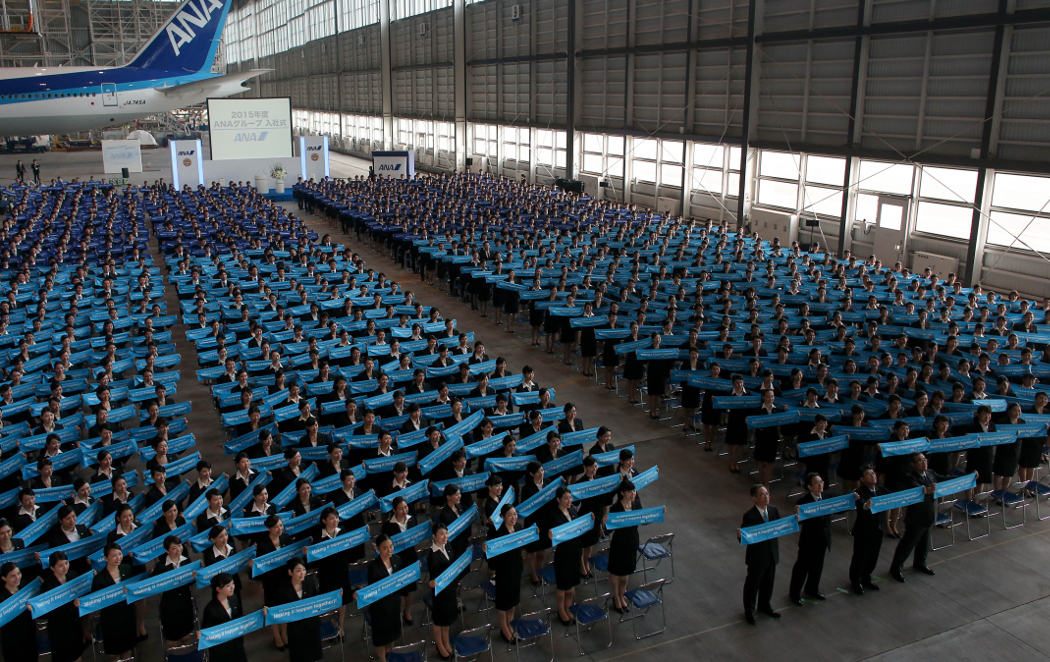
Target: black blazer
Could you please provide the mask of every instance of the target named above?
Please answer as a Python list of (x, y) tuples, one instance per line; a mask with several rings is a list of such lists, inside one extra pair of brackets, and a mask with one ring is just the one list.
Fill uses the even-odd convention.
[[(803, 520), (800, 524), (800, 533), (798, 543), (800, 550), (819, 551), (830, 549), (831, 541), (831, 517), (826, 515)], [(797, 506), (815, 502), (812, 494), (808, 492), (797, 501)]]
[(865, 503), (875, 496), (884, 494), (885, 490), (877, 486), (872, 490), (861, 484), (855, 491), (858, 498), (855, 521), (852, 532), (852, 536), (873, 538), (881, 536), (884, 530), (884, 515), (880, 513), (872, 513), (863, 507)]
[[(748, 545), (746, 549), (745, 558), (747, 565), (755, 565), (761, 567), (766, 567), (777, 564), (779, 560), (779, 551), (778, 540), (775, 538), (770, 540)], [(741, 528), (762, 524), (763, 520), (758, 508), (753, 506), (742, 516)], [(780, 518), (778, 509), (772, 505), (768, 505), (767, 511), (769, 522)]]
[[(906, 526), (926, 527), (934, 525), (936, 517), (936, 502), (932, 494), (925, 494), (923, 501), (908, 506), (905, 518)], [(934, 474), (929, 471), (920, 474), (914, 471), (909, 471), (905, 476), (906, 488), (925, 487), (933, 485), (936, 481)]]

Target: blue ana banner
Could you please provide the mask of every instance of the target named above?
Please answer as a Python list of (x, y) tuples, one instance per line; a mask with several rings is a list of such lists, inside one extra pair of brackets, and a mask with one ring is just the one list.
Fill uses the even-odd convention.
[(900, 441), (882, 443), (878, 444), (882, 457), (900, 456), (904, 456), (927, 451), (929, 447), (929, 440), (925, 438), (917, 438)]
[(145, 578), (146, 574), (140, 574), (126, 580), (79, 598), (79, 615), (82, 617), (118, 603), (124, 601), (126, 596), (126, 588), (130, 585)]
[(776, 520), (740, 529), (740, 545), (748, 545), (757, 543), (794, 533), (799, 532), (799, 523), (796, 517), (783, 517)]
[(923, 501), (924, 498), (923, 489), (920, 485), (916, 487), (895, 492), (884, 495), (872, 497), (870, 509), (871, 513), (877, 513), (896, 508), (899, 508)]
[(41, 554), (41, 564), (44, 569), (49, 568), (49, 558), (51, 554), (56, 551), (61, 551), (65, 553), (69, 561), (71, 561), (82, 558), (104, 547), (106, 543), (107, 533), (98, 533), (79, 540), (48, 549), (47, 554)]
[(368, 492), (342, 504), (337, 509), (341, 520), (348, 520), (361, 513), (378, 503), (378, 500), (373, 489)]
[(288, 519), (284, 523), (284, 532), (293, 538), (304, 531), (318, 525), (319, 515), (316, 509)]
[(854, 510), (856, 506), (856, 497), (855, 493), (851, 492), (840, 496), (826, 498), (810, 503), (803, 504), (799, 506), (798, 517), (800, 521), (816, 517), (834, 514), (841, 512)]
[[(229, 531), (231, 535), (239, 536), (259, 534), (265, 531), (265, 522), (268, 517), (266, 514), (261, 516), (239, 517), (234, 517), (229, 520)], [(291, 516), (291, 511), (282, 511), (276, 515), (283, 520)]]
[(431, 535), (431, 531), (432, 523), (427, 520), (391, 537), (391, 541), (394, 546), (394, 553), (398, 553), (406, 549), (415, 547), (419, 545)]
[(186, 523), (167, 533), (152, 539), (132, 549), (130, 553), (135, 557), (136, 562), (143, 563), (154, 559), (164, 552), (164, 540), (171, 535), (184, 539), (195, 534), (196, 532), (192, 524)]
[[(292, 481), (280, 491), (277, 495), (272, 497), (271, 501), (279, 507), (283, 507), (290, 502), (297, 492), (297, 485), (298, 479)], [(319, 468), (316, 464), (312, 464), (306, 469), (301, 472), (299, 478), (311, 481), (315, 479), (319, 473)]]
[(479, 513), (477, 505), (474, 504), (451, 523), (447, 528), (448, 539), (453, 540), (464, 531), (468, 529), (478, 517)]
[(463, 447), (463, 443), (462, 439), (458, 437), (450, 438), (418, 462), (418, 467), (421, 474), (425, 475), (447, 459), (457, 450)]
[(439, 594), (451, 585), (469, 566), (472, 560), (473, 550), (468, 548), (440, 574), (435, 578), (434, 595)]
[(536, 541), (539, 539), (539, 531), (535, 524), (526, 529), (488, 540), (486, 546), (486, 558), (490, 559), (494, 557), (519, 548)]
[(38, 509), (38, 517), (33, 523), (26, 526), (13, 537), (21, 541), (28, 546), (53, 526), (57, 521), (57, 513), (60, 506), (55, 506), (45, 514), (39, 515), (42, 508)]
[(551, 432), (557, 430), (556, 426), (552, 424), (548, 424), (539, 431), (528, 435), (518, 440), (515, 445), (515, 449), (517, 454), (526, 453), (534, 449), (547, 443), (547, 435)]
[(551, 528), (551, 545), (556, 546), (563, 542), (574, 539), (591, 530), (594, 525), (594, 518), (592, 513), (588, 513), (584, 516), (581, 516), (566, 523)]
[(21, 614), (27, 607), (29, 600), (38, 595), (41, 584), (40, 578), (35, 578), (24, 587), (5, 600), (0, 605), (0, 626), (6, 625), (12, 620)]
[(232, 512), (241, 512), (252, 498), (254, 489), (256, 485), (265, 485), (269, 483), (272, 478), (269, 473), (263, 471), (258, 474), (251, 482), (237, 497), (230, 501), (227, 507)]
[(632, 477), (631, 481), (635, 486), (638, 491), (647, 486), (659, 478), (659, 470), (658, 465), (654, 465), (654, 466)]
[(542, 465), (546, 475), (555, 475), (572, 468), (582, 465), (583, 459), (583, 451), (580, 449), (574, 452), (566, 454)]
[(496, 434), (488, 438), (466, 446), (465, 450), (468, 458), (470, 459), (487, 455), (496, 451), (502, 447), (502, 442), (508, 433), (505, 432), (500, 434)]
[(195, 572), (200, 568), (201, 562), (198, 560), (180, 567), (134, 583), (130, 583), (127, 588), (127, 602), (130, 604), (138, 601), (193, 582)]
[(356, 596), (358, 609), (363, 608), (381, 599), (397, 592), (405, 587), (418, 581), (421, 576), (421, 564), (417, 562), (392, 574), (381, 580), (358, 590)]
[(294, 622), (321, 615), (338, 608), (342, 605), (342, 588), (319, 595), (266, 609), (265, 625), (273, 625)]
[(163, 498), (159, 499), (153, 504), (136, 515), (138, 520), (144, 522), (153, 521), (160, 517), (164, 502), (170, 500), (180, 503), (185, 499), (189, 492), (189, 483), (182, 482), (175, 488), (171, 490)]
[(605, 477), (582, 481), (571, 484), (569, 488), (574, 500), (577, 501), (609, 493), (615, 490), (621, 482), (622, 478), (620, 474), (616, 473)]
[(94, 576), (92, 572), (86, 572), (80, 576), (44, 593), (40, 594), (28, 601), (34, 618), (39, 618), (89, 592)]
[(936, 483), (935, 488), (934, 497), (939, 498), (953, 495), (976, 487), (977, 474), (975, 472), (960, 477)]
[(636, 355), (639, 360), (652, 360), (677, 359), (679, 355), (679, 350), (675, 348), (662, 348), (658, 349), (642, 349), (637, 351)]
[(445, 487), (450, 484), (458, 486), (463, 493), (472, 493), (482, 489), (490, 476), (489, 471), (476, 474), (468, 474), (461, 477), (430, 483), (431, 495), (436, 496), (441, 496)]
[(252, 613), (216, 626), (204, 628), (199, 631), (198, 650), (204, 650), (223, 643), (242, 637), (247, 634), (264, 628), (264, 615), (262, 609)]
[(603, 453), (592, 454), (598, 462), (598, 466), (601, 467), (616, 465), (619, 463), (619, 457), (622, 450), (630, 450), (632, 454), (636, 451), (633, 444), (624, 448), (611, 450)]
[(844, 434), (808, 442), (802, 442), (798, 444), (798, 451), (799, 457), (809, 457), (817, 455), (826, 454), (846, 449), (849, 445), (849, 438)]
[(365, 460), (363, 463), (368, 474), (372, 474), (392, 472), (395, 465), (399, 462), (403, 462), (408, 466), (414, 466), (417, 456), (415, 452), (410, 451), (408, 452), (393, 454), (388, 457), (381, 457)]
[(503, 508), (506, 504), (513, 504), (515, 500), (515, 488), (512, 486), (507, 486), (500, 500), (497, 504), (494, 510), (491, 518), (494, 526), (497, 528), (502, 525), (503, 519), (501, 512)]
[(398, 497), (402, 497), (410, 504), (427, 497), (429, 489), (429, 480), (425, 480), (388, 495), (382, 498), (380, 508), (383, 513), (389, 512), (392, 508), (393, 501)]
[(564, 481), (559, 477), (540, 490), (532, 496), (518, 504), (516, 509), (520, 517), (527, 517), (554, 498), (555, 493), (558, 487), (562, 486)]
[(1017, 434), (1013, 431), (1002, 432), (979, 433), (980, 441), (982, 447), (991, 446), (996, 446), (1016, 442)]
[(453, 435), (462, 435), (468, 433), (479, 425), (484, 418), (484, 411), (479, 411), (473, 413), (466, 417), (461, 421), (449, 427), (445, 431), (446, 437), (450, 437)]
[(256, 550), (254, 543), (253, 545), (241, 551), (234, 554), (223, 560), (201, 568), (197, 571), (196, 578), (197, 588), (203, 588), (209, 585), (212, 577), (223, 572), (231, 574), (235, 574), (243, 569), (254, 559)]
[(534, 455), (525, 455), (523, 456), (491, 458), (486, 458), (484, 466), (485, 470), (490, 472), (513, 471), (522, 471), (527, 467), (528, 463), (536, 459)]
[(621, 512), (609, 513), (605, 525), (607, 530), (658, 523), (663, 523), (665, 514), (665, 506), (660, 506)]
[(928, 453), (947, 452), (952, 452), (971, 449), (979, 447), (982, 443), (978, 434), (968, 434), (958, 436), (933, 439), (929, 439)]
[(304, 546), (293, 544), (287, 546), (257, 557), (253, 560), (251, 577), (255, 578), (282, 566), (294, 557), (302, 555), (303, 547)]
[(333, 538), (327, 539), (307, 547), (306, 560), (312, 562), (346, 551), (364, 544), (370, 537), (367, 525), (354, 530), (340, 534)]
[(755, 395), (748, 395), (738, 396), (729, 395), (725, 396), (714, 396), (712, 399), (712, 405), (714, 409), (724, 409), (728, 410), (737, 409), (757, 409), (761, 404), (761, 396)]
[(225, 473), (211, 483), (209, 490), (205, 490), (194, 502), (190, 504), (182, 514), (187, 521), (194, 519), (207, 508), (207, 492), (213, 488), (217, 490), (221, 493), (225, 493), (228, 487), (228, 479)]
[(747, 428), (752, 429), (761, 429), (783, 425), (792, 424), (799, 422), (799, 413), (795, 410), (767, 414), (759, 414), (746, 417)]
[(7, 562), (14, 563), (23, 569), (35, 564), (35, 554), (42, 553), (48, 548), (46, 544), (41, 544), (13, 551), (0, 555), (0, 564)]

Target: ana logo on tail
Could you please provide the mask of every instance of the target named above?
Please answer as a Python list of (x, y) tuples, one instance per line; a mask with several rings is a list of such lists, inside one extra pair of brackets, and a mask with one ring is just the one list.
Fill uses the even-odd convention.
[(221, 13), (223, 6), (220, 0), (190, 0), (169, 22), (165, 30), (176, 56), (180, 55), (181, 48), (192, 42), (197, 33), (193, 26), (203, 28), (208, 24), (215, 13)]

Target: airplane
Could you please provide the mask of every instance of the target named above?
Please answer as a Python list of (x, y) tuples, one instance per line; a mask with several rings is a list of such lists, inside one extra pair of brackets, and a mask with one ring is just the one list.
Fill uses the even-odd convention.
[(119, 124), (145, 116), (201, 103), (209, 97), (226, 97), (246, 91), (243, 83), (268, 71), (256, 70), (223, 75), (211, 72), (224, 24), (234, 0), (185, 0), (129, 63), (118, 67), (34, 67), (0, 68), (0, 135), (9, 136), (69, 133)]

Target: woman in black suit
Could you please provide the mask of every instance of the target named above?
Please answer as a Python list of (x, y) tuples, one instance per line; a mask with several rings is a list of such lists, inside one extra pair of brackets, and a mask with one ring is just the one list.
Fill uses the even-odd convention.
[[(578, 537), (559, 543), (554, 549), (554, 567), (556, 579), (556, 596), (559, 619), (564, 626), (572, 626), (575, 621), (570, 610), (574, 602), (575, 587), (580, 583), (580, 560), (581, 552), (580, 539)], [(553, 538), (553, 528), (569, 522), (573, 519), (572, 506), (572, 494), (566, 486), (557, 488), (554, 508), (550, 510), (546, 535), (548, 539)]]
[[(202, 565), (206, 567), (226, 559), (237, 551), (234, 545), (230, 540), (227, 529), (221, 525), (215, 525), (209, 530), (208, 537), (212, 545), (204, 550), (201, 557)], [(239, 573), (232, 573), (232, 579), (235, 585), (235, 593), (231, 599), (239, 603), (242, 587)]]
[[(993, 463), (993, 497), (1001, 504), (1003, 499), (1010, 487), (1019, 465), (1019, 457), (1022, 441), (1016, 440), (1009, 443), (996, 445)], [(1021, 416), (1021, 406), (1017, 402), (1013, 402), (1008, 405), (1004, 424), (1019, 425), (1026, 423)]]
[[(343, 469), (340, 474), (342, 484), (340, 488), (332, 492), (329, 498), (331, 504), (337, 508), (361, 495), (356, 487), (356, 477), (351, 469)], [(340, 528), (345, 531), (355, 530), (365, 525), (364, 511), (340, 522)], [(355, 562), (364, 558), (364, 545), (346, 551), (348, 562)]]
[[(446, 527), (450, 526), (462, 513), (461, 503), (462, 495), (460, 488), (454, 484), (449, 484), (444, 487), (444, 505), (438, 513), (438, 522)], [(469, 530), (458, 536), (456, 540), (448, 542), (449, 553), (453, 556), (453, 560), (459, 557), (467, 548), (470, 542)]]
[[(74, 662), (80, 658), (88, 642), (78, 609), (72, 601), (50, 611), (47, 616), (47, 627), (48, 639), (51, 644), (51, 659), (55, 662)], [(41, 589), (42, 593), (58, 588), (72, 578), (69, 574), (70, 564), (64, 552), (56, 551), (49, 558), (50, 570), (45, 572)]]
[[(758, 465), (758, 482), (768, 487), (771, 477), (776, 458), (781, 436), (779, 426), (773, 426), (755, 429), (754, 457)], [(778, 409), (774, 402), (774, 391), (770, 389), (764, 389), (761, 395), (762, 400), (757, 414), (766, 415), (776, 413)], [(746, 432), (744, 437), (746, 441)]]
[[(620, 340), (610, 338), (602, 341), (601, 360), (605, 374), (604, 379), (606, 390), (614, 391), (616, 388), (614, 384), (615, 374), (615, 370), (619, 363), (619, 357), (614, 350)], [(611, 311), (607, 317), (608, 323), (599, 328), (606, 329), (613, 329), (617, 328), (616, 323), (617, 315)]]
[[(367, 608), (371, 626), (373, 643), (378, 662), (386, 662), (386, 657), (393, 645), (401, 636), (401, 601), (397, 594), (391, 594), (374, 602)], [(375, 540), (377, 556), (367, 567), (367, 579), (369, 586), (387, 577), (402, 568), (399, 560), (393, 553), (393, 543), (386, 533), (379, 535)]]
[[(748, 431), (746, 423), (746, 417), (755, 412), (744, 407), (729, 409), (725, 437), (725, 442), (729, 447), (729, 472), (734, 473), (740, 473), (739, 461), (745, 453), (748, 441)], [(732, 389), (729, 395), (743, 397), (751, 395), (746, 389), (742, 375), (734, 374), (732, 378)]]
[[(455, 621), (459, 612), (457, 604), (457, 578), (442, 591), (432, 596), (431, 609), (433, 638), (440, 657), (444, 660), (452, 660), (453, 651), (449, 638), (450, 627)], [(433, 590), (437, 579), (459, 556), (449, 548), (446, 523), (440, 522), (433, 526), (432, 543), (427, 559), (428, 571), (430, 576), (429, 587)]]
[[(818, 473), (826, 482), (830, 482), (829, 470), (831, 454), (827, 453), (823, 453), (806, 457), (804, 461), (807, 473)], [(830, 436), (829, 424), (826, 417), (821, 414), (816, 414), (811, 428), (801, 441), (805, 442), (820, 441)]]
[[(347, 569), (351, 562), (349, 558), (350, 550), (336, 553), (319, 560), (314, 564), (318, 572), (320, 593), (326, 593), (338, 589), (342, 589), (342, 603), (338, 610), (339, 635), (343, 636), (343, 628), (345, 605), (351, 602), (353, 590), (351, 586)], [(338, 511), (333, 506), (327, 506), (322, 511), (319, 524), (319, 532), (315, 537), (318, 543), (335, 538), (347, 532), (340, 527)]]
[(557, 430), (559, 434), (565, 434), (577, 431), (583, 430), (585, 426), (582, 420), (577, 415), (577, 410), (575, 406), (572, 402), (567, 402), (563, 407), (563, 411), (565, 415), (564, 419), (559, 421)]
[[(682, 382), (681, 399), (681, 404), (683, 412), (687, 418), (685, 428), (686, 432), (696, 431), (695, 420), (696, 409), (701, 405), (700, 389), (694, 386), (690, 386), (687, 379)], [(701, 365), (699, 359), (699, 347), (693, 346), (689, 348), (689, 357), (681, 369), (691, 372), (699, 372)]]
[[(524, 522), (526, 527), (537, 524), (540, 530), (539, 540), (526, 546), (526, 552), (529, 566), (530, 580), (533, 586), (539, 586), (541, 582), (538, 572), (545, 564), (546, 550), (551, 547), (546, 525), (548, 503), (536, 509)], [(544, 470), (540, 462), (532, 461), (526, 466), (526, 475), (519, 499), (519, 504), (529, 499), (543, 488), (544, 480)]]
[[(36, 662), (38, 655), (37, 649), (36, 628), (28, 605), (15, 617), (0, 629), (0, 651), (5, 661), (22, 662)], [(0, 589), (0, 602), (8, 599), (20, 590), (22, 581), (22, 573), (16, 564), (12, 562), (5, 562), (0, 568), (0, 579), (4, 583)]]
[[(625, 594), (629, 578), (635, 571), (639, 544), (639, 534), (636, 526), (615, 529), (612, 535), (609, 550), (609, 571), (615, 610), (623, 615), (629, 610)], [(640, 508), (642, 504), (636, 499), (637, 493), (634, 484), (630, 481), (625, 480), (618, 486), (616, 502), (609, 508), (609, 513), (627, 512), (635, 508)]]
[[(391, 537), (404, 532), (411, 526), (410, 522), (409, 505), (405, 498), (398, 496), (392, 503), (392, 510), (388, 519), (382, 526), (382, 533)], [(413, 626), (411, 617), (412, 595), (415, 589), (415, 584), (410, 584), (403, 589), (400, 594), (402, 598), (402, 616), (406, 626)], [(418, 553), (414, 547), (410, 546), (399, 552), (399, 567), (408, 567), (418, 561)]]
[[(160, 619), (163, 636), (169, 646), (178, 645), (194, 631), (196, 625), (192, 595), (188, 584), (164, 592), (160, 599)], [(183, 555), (183, 546), (179, 537), (171, 535), (165, 538), (164, 543), (165, 555), (158, 560), (153, 568), (152, 575), (156, 576), (176, 569), (188, 563), (189, 559)]]
[[(294, 662), (312, 662), (322, 659), (320, 621), (317, 615), (288, 623), (286, 639), (290, 660)], [(307, 571), (304, 561), (298, 557), (290, 560), (286, 566), (286, 580), (279, 593), (281, 605), (319, 595), (317, 585), (313, 580), (306, 577)]]
[[(581, 577), (588, 579), (592, 576), (590, 564), (591, 548), (598, 543), (601, 532), (601, 528), (609, 498), (608, 494), (601, 494), (581, 500), (578, 504), (579, 516), (583, 517), (589, 513), (593, 514), (595, 524), (593, 528), (579, 537), (579, 543), (581, 548), (580, 567)], [(574, 483), (581, 483), (599, 478), (597, 461), (594, 456), (590, 455), (583, 460), (583, 474)]]
[[(704, 438), (704, 452), (713, 452), (713, 443), (716, 437), (718, 428), (721, 422), (721, 412), (713, 408), (713, 399), (716, 393), (713, 389), (707, 388), (704, 392), (701, 407), (701, 420)], [(718, 378), (721, 373), (721, 366), (717, 363), (710, 363), (709, 368), (709, 377)]]
[[(236, 583), (234, 577), (227, 573), (220, 573), (211, 578), (212, 598), (204, 608), (201, 621), (201, 629), (218, 626), (241, 617), (242, 611), (239, 599), (235, 598), (236, 592)], [(211, 659), (220, 660), (227, 662), (248, 662), (244, 646), (243, 636), (213, 646), (210, 653)]]
[[(663, 397), (666, 392), (667, 383), (673, 361), (666, 359), (652, 359), (647, 361), (646, 373), (647, 393), (650, 419), (658, 420)], [(657, 333), (652, 335), (652, 344), (651, 349), (661, 349), (662, 335)]]
[[(993, 480), (993, 464), (994, 446), (981, 446), (966, 450), (966, 466), (968, 472), (977, 472), (977, 485), (974, 492), (969, 495), (969, 501), (974, 504), (973, 495), (985, 492)], [(975, 414), (974, 421), (969, 431), (975, 433), (986, 433), (996, 431), (996, 426), (992, 419), (992, 412), (990, 407), (986, 405), (980, 405)]]
[(492, 473), (486, 481), (484, 495), (479, 504), (481, 521), (486, 527), (492, 527), (492, 518), (501, 499), (503, 494), (503, 482), (500, 474)]
[[(510, 625), (514, 618), (516, 608), (520, 602), (521, 578), (524, 566), (521, 549), (518, 548), (488, 559), (488, 566), (495, 574), (495, 606), (498, 612), (501, 635), (509, 645), (515, 642), (514, 632)], [(502, 524), (498, 527), (490, 528), (487, 538), (489, 540), (513, 533), (518, 530), (518, 517), (516, 509), (510, 504), (505, 504), (501, 509)]]
[[(284, 533), (283, 521), (276, 514), (268, 516), (265, 522), (266, 531), (258, 536), (256, 540), (256, 557), (262, 556), (287, 546), (292, 542), (290, 536)], [(264, 606), (270, 607), (280, 604), (280, 591), (287, 577), (278, 567), (262, 574), (260, 578), (263, 588)], [(270, 626), (275, 648), (284, 651), (287, 644), (286, 626), (282, 624)]]
[[(128, 657), (139, 638), (136, 628), (136, 608), (123, 600), (111, 606), (102, 609), (99, 621), (103, 643), (103, 649), (106, 654), (122, 658)], [(123, 554), (119, 545), (115, 543), (108, 543), (104, 549), (105, 567), (96, 574), (92, 583), (91, 591), (95, 592), (129, 579), (133, 571), (123, 563)], [(5, 655), (5, 659), (20, 659), (8, 657)]]
[[(640, 400), (640, 383), (645, 374), (645, 364), (638, 359), (636, 351), (624, 353), (624, 366), (623, 375), (627, 383), (627, 395), (629, 404), (638, 404)], [(639, 326), (636, 321), (632, 321), (629, 326), (630, 332), (623, 342), (628, 343), (638, 341)]]

